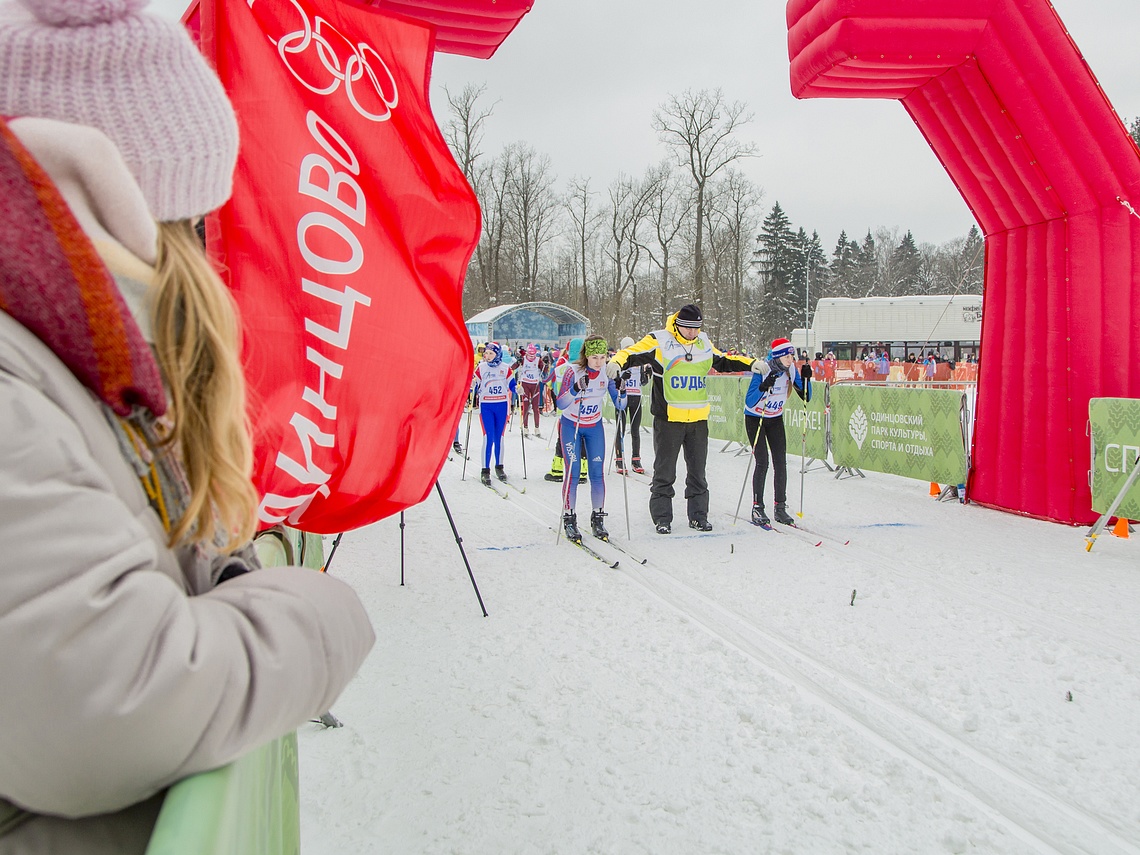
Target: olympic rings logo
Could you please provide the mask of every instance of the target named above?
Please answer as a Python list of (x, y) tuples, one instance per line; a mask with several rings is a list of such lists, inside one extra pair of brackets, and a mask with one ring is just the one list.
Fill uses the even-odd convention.
[[(333, 95), (343, 84), (346, 97), (356, 111), (367, 120), (375, 122), (387, 121), (398, 104), (398, 93), (394, 76), (378, 52), (365, 42), (354, 43), (318, 15), (311, 22), (297, 0), (288, 0), (300, 16), (301, 28), (274, 40), (270, 35), (269, 40), (274, 44), (283, 63), (295, 79), (308, 90), (322, 96)], [(257, 0), (248, 0), (251, 10)]]

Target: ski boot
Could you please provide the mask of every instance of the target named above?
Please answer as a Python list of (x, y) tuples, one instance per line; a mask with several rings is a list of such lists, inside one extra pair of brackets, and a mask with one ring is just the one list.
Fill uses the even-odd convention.
[(495, 468), (495, 476), (502, 482), (506, 482), (507, 479), (503, 465), (496, 465)]
[(562, 482), (564, 479), (564, 470), (563, 457), (555, 455), (552, 460), (550, 471), (544, 475), (544, 480), (552, 482)]
[(753, 504), (751, 514), (751, 524), (766, 528), (771, 526), (771, 521), (767, 515), (763, 504)]
[(689, 524), (690, 528), (698, 531), (705, 532), (712, 531), (713, 525), (706, 520), (690, 519)]
[(623, 475), (627, 474), (627, 469), (625, 466), (623, 459), (620, 455), (616, 455), (614, 459), (615, 469), (616, 473)]
[(671, 527), (669, 523), (658, 523), (656, 526), (656, 532), (660, 535), (668, 535), (671, 531)]
[(580, 544), (582, 541), (582, 536), (577, 526), (576, 517), (576, 512), (568, 511), (564, 512), (563, 519), (564, 532), (568, 540)]
[(609, 534), (605, 527), (604, 522), (605, 512), (601, 510), (594, 510), (591, 515), (590, 523), (593, 536), (598, 539), (605, 541), (609, 541)]
[(483, 468), (480, 473), (480, 478), (481, 482), (484, 486), (491, 487), (490, 472), (490, 468)]
[(795, 526), (795, 521), (793, 517), (789, 515), (786, 509), (786, 503), (776, 503), (774, 506), (774, 512), (773, 516), (776, 522), (788, 526)]
[(458, 454), (463, 455), (463, 448), (460, 442), (457, 439), (453, 444), (453, 450)]
[(642, 465), (641, 460), (639, 456), (634, 456), (631, 461), (632, 467), (633, 472), (640, 474), (645, 474), (645, 470)]

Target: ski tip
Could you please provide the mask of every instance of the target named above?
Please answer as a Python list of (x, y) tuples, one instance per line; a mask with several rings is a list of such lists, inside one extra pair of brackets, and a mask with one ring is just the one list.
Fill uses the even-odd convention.
[(618, 560), (609, 565), (611, 569), (617, 569), (620, 563), (620, 560)]

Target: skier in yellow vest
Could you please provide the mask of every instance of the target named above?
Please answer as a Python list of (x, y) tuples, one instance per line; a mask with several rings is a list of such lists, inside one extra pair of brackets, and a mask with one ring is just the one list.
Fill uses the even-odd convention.
[(698, 306), (689, 303), (667, 319), (664, 329), (651, 332), (640, 341), (615, 353), (606, 368), (609, 378), (616, 379), (625, 368), (650, 365), (653, 373), (651, 411), (653, 418), (654, 467), (650, 499), (650, 513), (659, 534), (670, 534), (673, 514), (672, 503), (678, 455), (683, 448), (687, 470), (685, 494), (690, 528), (707, 532), (713, 528), (708, 520), (709, 496), (705, 471), (707, 458), (709, 405), (705, 380), (710, 370), (721, 372), (740, 372), (752, 370), (754, 359), (728, 356), (713, 346), (702, 330), (703, 316)]

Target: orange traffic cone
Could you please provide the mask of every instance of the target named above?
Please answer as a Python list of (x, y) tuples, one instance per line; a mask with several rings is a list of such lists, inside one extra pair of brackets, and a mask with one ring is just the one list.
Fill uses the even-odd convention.
[(941, 492), (941, 486), (936, 482), (930, 482), (929, 495), (932, 496), (940, 496)]
[(1129, 520), (1126, 518), (1118, 518), (1112, 530), (1113, 535), (1118, 537), (1127, 539), (1129, 536)]

